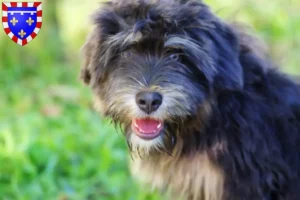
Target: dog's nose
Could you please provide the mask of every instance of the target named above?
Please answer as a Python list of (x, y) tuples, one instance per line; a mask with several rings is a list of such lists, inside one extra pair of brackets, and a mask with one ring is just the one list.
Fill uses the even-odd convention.
[(157, 92), (150, 92), (142, 91), (144, 92), (139, 92), (136, 96), (136, 102), (140, 109), (149, 114), (155, 111), (159, 108), (162, 103), (163, 98), (161, 94)]

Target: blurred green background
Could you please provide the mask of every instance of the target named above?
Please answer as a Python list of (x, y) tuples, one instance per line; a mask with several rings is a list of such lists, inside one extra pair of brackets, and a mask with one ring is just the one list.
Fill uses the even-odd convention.
[[(91, 26), (88, 20), (91, 12), (98, 7), (99, 1), (91, 0), (87, 1), (71, 0), (43, 0), (43, 27), (37, 38), (26, 46), (22, 47), (14, 43), (5, 35), (4, 31), (0, 31), (0, 200), (50, 200), (54, 199), (63, 200), (106, 200), (126, 200), (163, 199), (157, 194), (150, 194), (147, 186), (140, 185), (131, 178), (129, 173), (127, 148), (123, 139), (106, 120), (101, 119), (92, 109), (90, 91), (78, 79), (79, 70), (81, 61), (79, 51)], [(265, 41), (274, 60), (285, 72), (295, 75), (300, 75), (300, 16), (300, 0), (207, 0), (214, 11), (226, 20), (243, 22), (251, 27), (258, 37)]]

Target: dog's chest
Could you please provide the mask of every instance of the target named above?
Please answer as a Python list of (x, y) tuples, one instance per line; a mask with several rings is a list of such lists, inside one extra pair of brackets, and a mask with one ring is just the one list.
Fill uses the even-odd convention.
[(196, 156), (177, 158), (179, 157), (165, 156), (165, 155), (155, 160), (147, 159), (133, 159), (131, 169), (134, 176), (144, 183), (152, 185), (153, 189), (157, 189), (170, 191), (172, 198), (194, 200), (222, 200), (224, 181), (224, 176), (221, 170), (211, 162), (206, 154), (194, 155)]

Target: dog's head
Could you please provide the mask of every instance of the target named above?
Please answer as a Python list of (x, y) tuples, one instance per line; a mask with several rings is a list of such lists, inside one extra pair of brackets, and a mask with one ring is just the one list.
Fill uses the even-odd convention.
[(232, 28), (213, 15), (207, 6), (198, 1), (160, 0), (120, 0), (103, 5), (93, 18), (96, 26), (90, 35), (83, 49), (85, 60), (81, 75), (83, 79), (94, 90), (96, 106), (100, 112), (124, 128), (128, 142), (133, 150), (140, 150), (147, 153), (155, 151), (172, 148), (177, 138), (184, 139), (186, 131), (193, 128), (199, 128), (209, 114), (210, 110), (210, 99), (216, 93), (226, 90), (240, 90), (243, 86), (243, 74), (239, 59), (239, 46), (237, 37)]

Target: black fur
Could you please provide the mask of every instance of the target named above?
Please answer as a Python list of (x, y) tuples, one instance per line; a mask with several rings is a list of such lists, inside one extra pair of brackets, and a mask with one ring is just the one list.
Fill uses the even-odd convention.
[[(185, 107), (186, 116), (178, 116), (170, 111), (166, 124), (165, 133), (172, 133), (179, 129), (180, 134), (173, 137), (183, 139), (182, 156), (192, 154), (196, 151), (207, 151), (213, 162), (225, 172), (225, 189), (224, 200), (295, 200), (300, 199), (300, 88), (292, 79), (272, 68), (271, 64), (259, 50), (251, 47), (251, 37), (242, 41), (242, 35), (237, 28), (224, 22), (211, 13), (206, 5), (198, 1), (163, 1), (153, 4), (146, 1), (127, 1), (123, 0), (116, 3), (109, 3), (96, 14), (95, 21), (96, 27), (94, 35), (90, 38), (85, 47), (85, 56), (89, 58), (82, 71), (85, 82), (91, 85), (96, 95), (106, 103), (119, 96), (118, 89), (134, 85), (134, 80), (144, 80), (147, 86), (156, 85), (167, 88), (170, 84), (182, 86), (186, 89), (181, 92), (186, 94), (187, 100), (179, 99)], [(112, 118), (116, 123), (124, 126), (125, 130), (129, 130), (131, 121), (122, 109), (117, 111), (111, 108), (116, 105), (112, 104), (103, 111), (106, 116)], [(209, 102), (211, 109), (208, 116), (198, 116), (202, 112), (204, 102)], [(226, 144), (226, 150), (212, 149), (216, 143)]]

